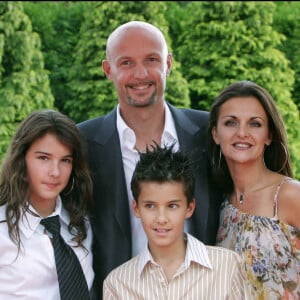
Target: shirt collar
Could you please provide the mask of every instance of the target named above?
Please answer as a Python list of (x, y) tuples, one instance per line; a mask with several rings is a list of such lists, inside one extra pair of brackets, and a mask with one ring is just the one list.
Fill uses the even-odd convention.
[[(117, 127), (120, 139), (121, 147), (122, 150), (126, 145), (129, 149), (134, 149), (136, 142), (136, 137), (134, 131), (130, 128), (128, 126), (125, 122), (120, 113), (120, 108), (118, 103), (117, 108)], [(165, 122), (161, 143), (163, 145), (169, 145), (175, 143), (176, 143), (174, 150), (178, 150), (178, 139), (174, 122), (171, 112), (167, 104), (165, 103), (164, 102), (165, 110)]]
[[(29, 239), (34, 232), (38, 230), (43, 231), (43, 227), (39, 228), (40, 222), (42, 218), (38, 214), (34, 208), (30, 204), (28, 208), (29, 209), (22, 209), (19, 225), (20, 230), (21, 230), (27, 239)], [(56, 206), (54, 212), (50, 215), (48, 217), (52, 216), (59, 215), (61, 220), (68, 225), (69, 221), (69, 216), (67, 212), (63, 207), (61, 198), (59, 195), (56, 201)]]
[[(183, 267), (186, 268), (190, 265), (191, 262), (194, 262), (206, 268), (212, 269), (212, 265), (208, 255), (207, 250), (204, 244), (200, 241), (195, 238), (191, 235), (185, 232), (185, 236), (187, 240), (187, 244), (185, 260), (184, 259)], [(158, 264), (154, 261), (154, 260), (148, 248), (148, 246), (146, 246), (142, 252), (141, 252), (138, 265), (138, 273), (140, 277), (147, 263), (152, 263), (156, 265)]]

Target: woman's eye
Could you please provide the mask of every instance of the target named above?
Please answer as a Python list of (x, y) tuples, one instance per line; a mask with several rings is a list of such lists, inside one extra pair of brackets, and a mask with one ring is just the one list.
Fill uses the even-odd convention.
[(237, 125), (237, 121), (232, 120), (228, 120), (225, 122), (225, 126), (236, 126)]
[(252, 127), (261, 127), (261, 124), (258, 122), (251, 122), (250, 125)]

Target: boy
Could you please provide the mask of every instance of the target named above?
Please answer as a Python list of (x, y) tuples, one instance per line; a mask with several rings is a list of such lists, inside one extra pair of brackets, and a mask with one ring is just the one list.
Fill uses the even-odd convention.
[(140, 153), (140, 160), (136, 166), (131, 183), (131, 187), (134, 199), (133, 208), (135, 216), (141, 219), (148, 241), (148, 245), (140, 255), (136, 256), (110, 272), (103, 284), (103, 300), (118, 299), (122, 300), (145, 299), (176, 299), (181, 300), (185, 299), (192, 300), (208, 299), (212, 300), (233, 299), (253, 299), (242, 272), (240, 258), (236, 253), (224, 248), (206, 246), (201, 242), (188, 233), (184, 233), (184, 220), (191, 217), (195, 209), (194, 188), (194, 178), (188, 156), (179, 151), (173, 153), (173, 147), (162, 147), (155, 145), (151, 152), (148, 148), (145, 153)]

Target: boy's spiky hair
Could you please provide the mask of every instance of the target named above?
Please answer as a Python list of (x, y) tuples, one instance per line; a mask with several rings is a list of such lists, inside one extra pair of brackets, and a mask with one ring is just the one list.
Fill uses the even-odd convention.
[(140, 193), (140, 183), (145, 182), (158, 182), (160, 183), (174, 181), (183, 183), (185, 194), (187, 198), (187, 202), (190, 203), (194, 197), (195, 182), (193, 173), (188, 155), (179, 150), (180, 151), (173, 151), (174, 145), (161, 147), (156, 142), (155, 145), (147, 148), (145, 153), (140, 153), (140, 159), (136, 165), (131, 182), (131, 187), (134, 199), (137, 201)]

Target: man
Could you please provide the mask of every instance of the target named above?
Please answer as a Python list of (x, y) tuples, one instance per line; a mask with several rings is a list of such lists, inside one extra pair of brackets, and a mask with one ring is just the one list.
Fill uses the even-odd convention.
[(214, 245), (218, 224), (218, 214), (220, 198), (212, 184), (206, 150), (207, 125), (208, 113), (190, 109), (178, 109), (167, 103), (164, 97), (166, 82), (172, 68), (172, 56), (168, 51), (166, 41), (161, 31), (149, 23), (133, 21), (122, 25), (112, 32), (107, 41), (106, 58), (102, 63), (102, 67), (108, 79), (112, 81), (118, 94), (118, 106), (107, 115), (83, 122), (78, 125), (88, 144), (88, 157), (94, 184), (94, 193), (95, 205), (93, 209), (94, 215), (92, 219), (94, 234), (94, 265), (96, 277), (95, 281), (99, 286), (99, 296), (102, 291), (102, 283), (109, 271), (139, 253), (147, 241), (140, 220), (134, 216), (131, 206), (133, 198), (131, 193), (130, 184), (132, 174), (139, 157), (139, 151), (144, 152), (146, 147), (155, 143), (162, 145), (169, 145), (175, 143), (174, 152), (178, 149), (188, 152), (193, 163), (196, 182), (195, 196), (197, 204), (193, 218), (186, 225), (186, 230), (205, 243)]

